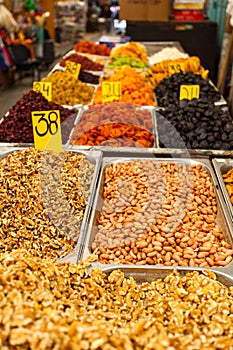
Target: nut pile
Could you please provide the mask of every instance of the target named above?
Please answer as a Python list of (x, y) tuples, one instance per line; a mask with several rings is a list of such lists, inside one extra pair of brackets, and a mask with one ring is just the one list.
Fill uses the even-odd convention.
[(60, 114), (62, 139), (63, 144), (67, 142), (76, 117), (76, 111), (71, 109), (65, 108), (58, 104), (48, 101), (39, 91), (38, 93), (32, 90), (30, 90), (21, 97), (16, 103), (9, 111), (9, 114), (3, 117), (3, 120), (0, 124), (0, 142), (19, 143), (33, 143), (34, 141), (32, 123), (32, 119), (31, 112), (36, 111), (59, 110)]
[(115, 270), (108, 277), (98, 269), (92, 270), (88, 277), (84, 278), (85, 270), (91, 260), (74, 265), (67, 263), (53, 263), (48, 260), (33, 257), (27, 252), (23, 250), (18, 250), (9, 254), (5, 253), (0, 255), (0, 342), (2, 350), (16, 349), (29, 350), (43, 350), (66, 349), (75, 350), (92, 349), (105, 350), (109, 349), (126, 350), (160, 350), (177, 349), (184, 350), (205, 349), (212, 350), (219, 349), (230, 350), (233, 346), (233, 327), (232, 323), (233, 303), (233, 289), (220, 283), (213, 272), (208, 271), (187, 273), (184, 277), (175, 271), (163, 279), (143, 283), (138, 285), (136, 280), (131, 277), (127, 278), (121, 271)]
[(228, 109), (226, 110), (209, 102), (207, 98), (202, 98), (189, 101), (186, 100), (180, 101), (180, 105), (167, 107), (168, 108), (158, 110), (157, 117), (157, 127), (160, 147), (171, 148), (182, 148), (184, 147), (192, 149), (202, 149), (231, 150), (233, 147), (233, 125), (232, 118)]
[(152, 147), (154, 142), (152, 118), (151, 113), (147, 110), (138, 108), (138, 106), (124, 102), (115, 103), (115, 101), (103, 104), (91, 106), (87, 110), (83, 112), (80, 122), (75, 128), (72, 137), (72, 145), (103, 145), (135, 147)]
[(17, 248), (25, 248), (34, 255), (54, 259), (65, 256), (72, 251), (78, 239), (79, 233), (87, 202), (93, 171), (93, 165), (88, 161), (84, 155), (74, 152), (64, 152), (58, 155), (48, 152), (39, 151), (32, 148), (14, 152), (0, 160), (0, 253), (11, 251)]
[(208, 79), (203, 79), (199, 74), (195, 74), (191, 72), (185, 73), (180, 72), (172, 75), (162, 80), (161, 83), (155, 86), (155, 92), (158, 106), (163, 107), (167, 107), (171, 105), (179, 105), (180, 85), (200, 85), (200, 98), (207, 98), (211, 102), (218, 102), (221, 98), (220, 92), (216, 90), (215, 87), (210, 84)]
[(233, 204), (233, 168), (231, 169), (229, 169), (226, 173), (222, 175), (223, 179), (224, 182), (228, 193), (230, 198), (231, 203)]
[(188, 58), (189, 56), (188, 54), (181, 51), (178, 48), (174, 47), (166, 47), (153, 54), (148, 57), (150, 66), (151, 66), (159, 62), (170, 59), (171, 60), (175, 60), (181, 58)]
[(93, 97), (94, 91), (94, 87), (80, 81), (75, 78), (69, 73), (65, 72), (66, 71), (57, 70), (41, 80), (47, 82), (52, 82), (52, 98), (54, 102), (63, 105), (73, 106), (77, 104), (81, 104), (86, 105), (90, 104)]
[(101, 263), (115, 263), (149, 265), (217, 267), (225, 266), (231, 262), (233, 257), (233, 250), (230, 244), (225, 240), (221, 228), (215, 223), (218, 209), (216, 195), (212, 181), (207, 170), (200, 164), (189, 165), (184, 163), (162, 162), (150, 160), (136, 160), (116, 163), (106, 166), (104, 176), (103, 199), (104, 203), (95, 228), (95, 234), (91, 250), (96, 252)]

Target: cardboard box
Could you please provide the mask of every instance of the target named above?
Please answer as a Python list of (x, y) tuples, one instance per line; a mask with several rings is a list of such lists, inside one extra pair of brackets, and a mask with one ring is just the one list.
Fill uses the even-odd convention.
[(168, 21), (169, 19), (171, 4), (171, 0), (120, 0), (120, 20), (126, 19), (124, 20), (139, 21)]

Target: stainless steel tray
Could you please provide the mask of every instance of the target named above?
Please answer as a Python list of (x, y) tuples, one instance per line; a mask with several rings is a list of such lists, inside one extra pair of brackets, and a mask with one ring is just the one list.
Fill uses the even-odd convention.
[[(191, 154), (195, 154), (199, 155), (203, 154), (211, 156), (212, 155), (228, 155), (226, 156), (233, 154), (233, 151), (220, 149), (221, 150), (201, 149), (192, 149), (186, 148), (185, 141), (182, 140), (179, 133), (176, 129), (176, 127), (171, 124), (169, 120), (162, 116), (165, 122), (169, 123), (169, 127), (173, 132), (176, 137), (176, 141), (177, 139), (182, 145), (182, 147), (171, 148), (165, 147), (161, 147), (160, 142), (159, 128), (156, 129), (157, 134), (156, 135), (158, 142), (158, 152), (162, 151), (166, 153), (166, 150), (169, 150), (169, 152), (173, 153), (183, 149)], [(156, 120), (155, 126), (156, 125), (157, 127), (158, 123), (158, 115), (161, 116), (159, 112), (161, 111), (165, 111), (166, 109), (165, 107), (161, 107), (157, 106), (154, 111), (154, 117)], [(215, 103), (216, 107), (220, 108), (222, 112), (227, 112), (227, 110), (230, 114), (228, 106), (223, 102), (224, 103)]]
[[(95, 195), (96, 186), (101, 165), (102, 157), (102, 152), (98, 151), (78, 150), (79, 149), (74, 150), (66, 149), (66, 151), (78, 153), (85, 155), (88, 160), (94, 165), (94, 169), (91, 182), (90, 189), (90, 194), (87, 200), (87, 204), (84, 213), (83, 219), (80, 227), (80, 231), (78, 240), (73, 250), (70, 254), (63, 258), (59, 259), (59, 261), (69, 261), (75, 264), (79, 259), (81, 253), (80, 251), (82, 236), (85, 231), (86, 224), (89, 217)], [(4, 158), (15, 151), (22, 150), (30, 147), (8, 147), (10, 148), (5, 147), (4, 150), (0, 146), (0, 159)]]
[[(107, 276), (111, 274), (114, 270), (121, 270), (126, 278), (133, 277), (137, 283), (140, 284), (147, 282), (152, 282), (158, 279), (163, 279), (172, 273), (174, 268), (160, 266), (161, 267), (155, 267), (147, 266), (141, 267), (130, 265), (132, 266), (126, 265), (113, 265), (111, 266), (103, 267), (102, 270)], [(218, 269), (210, 268), (207, 270), (213, 271), (216, 275), (217, 280), (228, 287), (233, 286), (233, 276), (232, 271), (228, 268), (224, 268)], [(180, 267), (176, 267), (175, 269), (183, 276), (190, 272), (197, 271), (200, 273), (205, 270), (200, 268)]]
[[(104, 182), (104, 172), (106, 167), (112, 164), (122, 162), (126, 162), (134, 160), (143, 160), (147, 161), (156, 159), (148, 153), (146, 159), (145, 156), (139, 155), (135, 153), (135, 156), (130, 158), (125, 158), (124, 154), (122, 154), (122, 159), (119, 154), (117, 158), (109, 157), (103, 157), (102, 167), (100, 172), (100, 176), (96, 193), (96, 197), (94, 201), (92, 210), (89, 222), (84, 233), (82, 237), (82, 241), (81, 258), (85, 259), (92, 253), (91, 248), (92, 243), (94, 239), (95, 233), (95, 229), (97, 225), (98, 218), (103, 206), (103, 195), (102, 197)], [(216, 193), (217, 201), (217, 212), (216, 223), (220, 226), (222, 230), (224, 235), (224, 239), (228, 242), (233, 246), (233, 229), (230, 217), (228, 212), (225, 207), (223, 198), (220, 190), (218, 184), (214, 171), (209, 160), (208, 159), (192, 158), (194, 159), (182, 158), (157, 158), (156, 160), (159, 162), (174, 162), (178, 164), (196, 165), (201, 164), (203, 167), (208, 172), (213, 184)], [(95, 266), (101, 267), (102, 269), (108, 266), (114, 266), (111, 264), (104, 264), (98, 261), (93, 263), (94, 267)], [(233, 269), (233, 262), (232, 262), (226, 266), (231, 266)]]
[[(159, 148), (158, 136), (157, 127), (157, 120), (155, 116), (155, 108), (152, 106), (138, 106), (138, 109), (144, 110), (148, 110), (149, 111), (151, 115), (152, 125), (152, 133), (154, 137), (154, 143), (152, 147), (153, 148)], [(72, 147), (79, 147), (79, 145), (72, 145), (72, 139), (75, 128), (75, 127), (79, 125), (79, 124), (82, 120), (82, 115), (90, 108), (87, 106), (83, 106), (82, 110), (81, 108), (75, 124), (75, 125), (70, 136), (69, 143)], [(93, 146), (93, 148), (98, 149), (107, 149), (111, 148), (116, 150), (114, 151), (116, 151), (120, 148), (124, 150), (127, 148), (125, 147), (115, 147), (103, 146), (99, 145), (101, 146)], [(140, 148), (136, 147), (126, 147), (129, 149), (134, 149), (136, 150)], [(147, 148), (141, 148), (144, 149), (149, 149)]]
[(233, 204), (231, 203), (229, 195), (224, 182), (223, 179), (222, 175), (226, 173), (229, 170), (233, 168), (233, 159), (227, 158), (229, 159), (224, 159), (216, 158), (212, 160), (216, 173), (218, 179), (224, 198), (226, 205), (231, 215), (232, 221), (233, 223)]
[(145, 42), (138, 42), (138, 43), (143, 45), (146, 47), (147, 51), (147, 55), (150, 56), (156, 53), (164, 48), (169, 47), (175, 47), (179, 50), (184, 53), (185, 52), (184, 49), (180, 43), (181, 42), (175, 41), (148, 41)]

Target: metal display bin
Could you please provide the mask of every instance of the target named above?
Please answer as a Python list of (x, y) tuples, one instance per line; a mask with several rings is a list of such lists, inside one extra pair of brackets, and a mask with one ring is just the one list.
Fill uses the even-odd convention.
[[(145, 266), (141, 267), (130, 265), (122, 265), (114, 266), (116, 265), (108, 266), (106, 267), (102, 267), (102, 271), (108, 276), (115, 270), (119, 270), (123, 272), (126, 278), (132, 278), (139, 284), (146, 283), (150, 283), (156, 280), (165, 278), (173, 272), (174, 268), (160, 266), (159, 267)], [(207, 270), (213, 271), (216, 276), (216, 280), (225, 285), (229, 287), (233, 285), (233, 281), (232, 270), (229, 268), (222, 268), (220, 269), (210, 268)], [(177, 267), (175, 268), (183, 277), (188, 273), (196, 271), (200, 273), (203, 273), (203, 268), (193, 267), (195, 268), (185, 267)]]
[(212, 160), (220, 186), (221, 190), (223, 194), (226, 205), (231, 215), (232, 223), (233, 221), (233, 204), (232, 204), (222, 176), (228, 171), (233, 168), (233, 158), (223, 159), (219, 158), (215, 158)]
[[(152, 130), (151, 132), (154, 137), (154, 142), (152, 148), (158, 148), (159, 146), (158, 138), (157, 125), (157, 120), (155, 116), (155, 108), (152, 106), (138, 106), (137, 109), (142, 110), (147, 110), (149, 111), (151, 115), (152, 125)], [(72, 147), (80, 147), (80, 145), (72, 145), (72, 139), (75, 129), (79, 124), (82, 120), (82, 115), (90, 108), (87, 106), (83, 106), (76, 120), (76, 122), (72, 132), (71, 135), (69, 143)], [(118, 147), (113, 147), (97, 145), (98, 146), (90, 146), (96, 149), (101, 149), (105, 150), (109, 149), (109, 150), (113, 149), (114, 151), (118, 151), (118, 149), (122, 149), (123, 151), (126, 149), (135, 149), (136, 151), (141, 148), (133, 147), (122, 147), (124, 146)], [(81, 145), (81, 147), (87, 146), (89, 145)], [(143, 148), (144, 149), (149, 149), (147, 148)]]
[[(85, 209), (84, 214), (80, 228), (79, 238), (72, 252), (63, 258), (59, 258), (58, 261), (64, 262), (65, 261), (69, 261), (72, 263), (76, 264), (80, 257), (81, 252), (80, 251), (82, 237), (84, 233), (93, 203), (94, 200), (96, 187), (99, 173), (102, 159), (102, 152), (93, 150), (88, 151), (88, 150), (77, 150), (64, 149), (69, 152), (79, 153), (85, 155), (87, 159), (94, 165), (94, 169), (91, 183), (90, 188), (90, 192), (89, 196), (87, 200), (87, 204)], [(16, 151), (20, 151), (30, 148), (28, 147), (8, 147), (10, 148), (5, 147), (4, 149), (0, 149), (0, 160), (6, 157), (10, 154)]]
[[(82, 241), (82, 252), (81, 259), (85, 260), (92, 252), (91, 249), (91, 245), (94, 240), (95, 234), (95, 230), (101, 210), (103, 206), (103, 196), (102, 196), (104, 184), (104, 171), (109, 165), (121, 162), (126, 162), (134, 160), (146, 160), (144, 161), (154, 160), (155, 158), (148, 154), (146, 159), (144, 155), (135, 152), (135, 156), (130, 158), (125, 158), (125, 154), (122, 154), (122, 158), (119, 156), (115, 158), (111, 157), (103, 157), (102, 168), (101, 168), (98, 186), (96, 192), (96, 197), (93, 206), (89, 222), (86, 228), (86, 232), (83, 234)], [(223, 197), (218, 185), (216, 177), (210, 161), (206, 159), (196, 158), (189, 159), (181, 158), (159, 158), (155, 161), (162, 162), (173, 162), (177, 164), (196, 165), (200, 164), (208, 173), (212, 181), (215, 191), (217, 199), (217, 213), (216, 222), (223, 231), (224, 239), (233, 246), (233, 228), (229, 213), (225, 207)], [(98, 261), (93, 263), (93, 267), (101, 267), (101, 269), (109, 268), (109, 266), (114, 266), (118, 268), (118, 265), (112, 264), (105, 264)], [(226, 266), (227, 269), (233, 269), (233, 261)], [(123, 263), (121, 266), (125, 266)], [(131, 263), (129, 266), (133, 266)], [(172, 267), (173, 269), (177, 267)]]
[(156, 53), (165, 48), (170, 47), (170, 48), (173, 47), (177, 48), (178, 50), (184, 53), (185, 52), (182, 46), (179, 41), (140, 41), (138, 43), (143, 45), (145, 46), (147, 51), (147, 55), (150, 56)]

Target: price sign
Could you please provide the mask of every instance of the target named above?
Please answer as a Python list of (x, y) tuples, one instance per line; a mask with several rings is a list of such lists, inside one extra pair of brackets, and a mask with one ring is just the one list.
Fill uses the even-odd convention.
[(102, 102), (105, 103), (103, 102), (119, 101), (121, 96), (121, 83), (119, 82), (102, 82)]
[(40, 149), (51, 150), (55, 152), (61, 152), (62, 148), (61, 126), (60, 125), (60, 110), (51, 110), (49, 111), (34, 111), (30, 114), (32, 114), (32, 119), (34, 139), (34, 145), (36, 149)]
[(169, 75), (174, 75), (172, 74), (178, 73), (182, 71), (184, 72), (185, 71), (184, 68), (184, 64), (182, 63), (171, 63), (168, 65), (168, 69)]
[(180, 88), (180, 95), (179, 99), (181, 100), (186, 99), (191, 100), (195, 98), (198, 99), (200, 94), (200, 86), (198, 85), (181, 85)]
[(49, 101), (53, 100), (52, 99), (52, 82), (34, 82), (33, 85), (33, 89), (35, 92), (39, 92)]
[(74, 62), (70, 61), (66, 61), (65, 64), (65, 72), (67, 72), (71, 74), (71, 75), (75, 77), (75, 79), (79, 79), (78, 78), (80, 72), (81, 66), (81, 64)]

